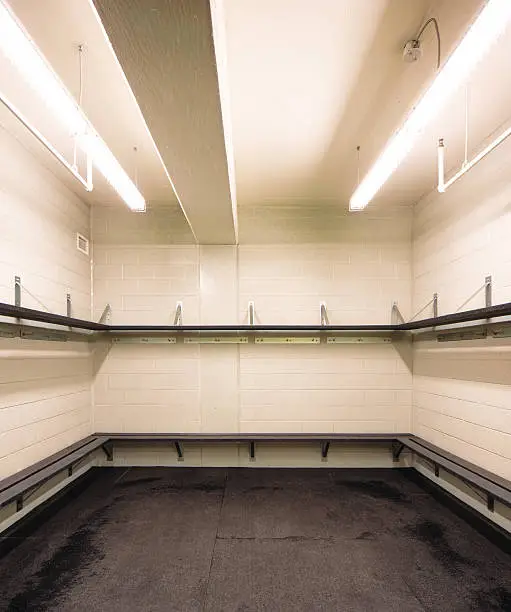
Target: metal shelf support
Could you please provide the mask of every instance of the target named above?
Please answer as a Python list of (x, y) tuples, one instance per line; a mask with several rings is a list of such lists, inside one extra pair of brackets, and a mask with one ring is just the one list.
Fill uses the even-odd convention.
[(174, 319), (174, 326), (181, 326), (182, 324), (183, 304), (181, 300), (176, 303), (176, 307)]
[(329, 325), (329, 320), (326, 303), (321, 301), (320, 306), (320, 325), (323, 326)]
[(491, 275), (489, 275), (485, 277), (485, 307), (488, 308), (492, 306), (492, 279)]

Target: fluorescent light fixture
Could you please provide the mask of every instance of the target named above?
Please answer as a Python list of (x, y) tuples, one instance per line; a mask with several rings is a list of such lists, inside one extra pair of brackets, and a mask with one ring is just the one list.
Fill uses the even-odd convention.
[(94, 166), (98, 169), (119, 195), (133, 211), (143, 212), (145, 209), (145, 200), (133, 182), (122, 168), (119, 163), (105, 143), (96, 133), (83, 136), (78, 138), (78, 143), (81, 149), (92, 159)]
[(489, 0), (458, 46), (438, 73), (432, 84), (411, 112), (403, 125), (392, 137), (370, 170), (358, 186), (350, 200), (349, 207), (351, 211), (363, 210), (404, 159), (429, 122), (436, 116), (451, 94), (466, 80), (473, 69), (508, 26), (511, 19), (511, 0)]
[(132, 210), (145, 211), (145, 200), (137, 188), (96, 131), (79, 106), (10, 10), (3, 1), (0, 1), (0, 49), (16, 68), (27, 83), (72, 137), (77, 138), (77, 143), (84, 152), (91, 157), (93, 164)]

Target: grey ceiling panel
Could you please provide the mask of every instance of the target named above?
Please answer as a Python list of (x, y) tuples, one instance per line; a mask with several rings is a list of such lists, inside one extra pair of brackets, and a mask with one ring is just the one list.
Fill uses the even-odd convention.
[(93, 0), (98, 12), (173, 182), (185, 213), (199, 242), (205, 244), (233, 244), (237, 240), (230, 192), (210, 7), (208, 0)]

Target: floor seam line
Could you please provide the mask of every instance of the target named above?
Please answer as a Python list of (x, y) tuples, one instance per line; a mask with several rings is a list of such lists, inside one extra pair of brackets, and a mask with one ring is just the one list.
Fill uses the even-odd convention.
[[(396, 571), (395, 575), (399, 577), (407, 588), (409, 592), (418, 603), (424, 612), (428, 612), (429, 608), (423, 603), (416, 592), (412, 587), (407, 581), (405, 577), (400, 571)], [(386, 551), (381, 541), (375, 540), (376, 545), (385, 559), (388, 559)]]
[(216, 548), (216, 544), (219, 539), (218, 535), (222, 517), (222, 513), (223, 507), (226, 491), (227, 485), (228, 471), (226, 471), (224, 479), (224, 486), (220, 506), (217, 525), (215, 536), (212, 549), (210, 562), (206, 584), (204, 592), (204, 600), (202, 605), (201, 610), (206, 610), (206, 608), (208, 597), (208, 592), (210, 584), (211, 575), (214, 557)]
[(130, 472), (132, 468), (130, 467), (129, 467), (113, 482), (114, 486), (120, 482), (128, 472)]

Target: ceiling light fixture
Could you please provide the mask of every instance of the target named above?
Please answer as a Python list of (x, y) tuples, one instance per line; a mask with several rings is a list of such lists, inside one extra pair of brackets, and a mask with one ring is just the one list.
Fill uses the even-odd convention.
[(437, 114), (451, 94), (464, 82), (480, 60), (501, 35), (511, 20), (511, 0), (489, 0), (460, 43), (437, 74), (434, 81), (413, 109), (402, 126), (392, 137), (372, 167), (351, 196), (349, 207), (350, 211), (358, 211), (364, 209), (403, 160), (427, 125)]
[(72, 96), (56, 74), (5, 3), (0, 0), (0, 49), (16, 68), (24, 79), (73, 138), (76, 138), (77, 144), (91, 160), (93, 164), (132, 210), (145, 211), (145, 201), (142, 195), (94, 128)]

